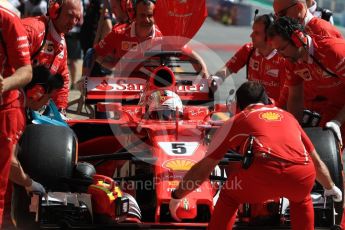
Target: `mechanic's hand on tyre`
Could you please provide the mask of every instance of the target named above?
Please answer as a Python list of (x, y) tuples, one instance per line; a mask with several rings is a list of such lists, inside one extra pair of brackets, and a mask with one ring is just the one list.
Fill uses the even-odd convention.
[(341, 123), (336, 120), (332, 120), (328, 122), (325, 125), (325, 127), (333, 131), (335, 134), (337, 138), (341, 145), (343, 145), (342, 141), (341, 130), (340, 132)]
[(170, 213), (173, 218), (174, 219), (179, 222), (181, 222), (181, 218), (180, 220), (177, 216), (177, 210), (180, 205), (180, 203), (182, 199), (177, 199), (171, 198), (169, 205), (169, 207)]
[(331, 189), (324, 189), (324, 195), (325, 197), (330, 196), (332, 196), (333, 200), (333, 201), (337, 202), (341, 202), (342, 200), (342, 193), (341, 191), (337, 186), (333, 185)]
[(46, 194), (45, 188), (41, 184), (37, 182), (32, 179), (32, 182), (30, 186), (25, 187), (25, 188), (28, 194), (29, 193), (39, 193), (43, 195)]

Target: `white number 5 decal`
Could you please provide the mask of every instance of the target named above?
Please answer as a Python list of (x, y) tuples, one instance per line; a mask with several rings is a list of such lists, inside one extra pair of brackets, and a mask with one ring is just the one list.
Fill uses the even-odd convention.
[(185, 143), (172, 143), (172, 152), (175, 154), (184, 154), (188, 151), (187, 150), (185, 146)]
[(176, 155), (183, 156), (189, 156), (193, 155), (199, 145), (199, 143), (197, 142), (158, 142), (159, 146), (163, 149), (166, 154), (173, 156), (178, 156)]

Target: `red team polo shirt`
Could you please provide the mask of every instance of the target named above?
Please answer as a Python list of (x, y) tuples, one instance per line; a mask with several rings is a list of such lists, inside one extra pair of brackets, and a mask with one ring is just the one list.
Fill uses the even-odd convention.
[(320, 18), (314, 16), (308, 11), (307, 10), (307, 14), (304, 20), (304, 23), (306, 31), (309, 35), (315, 35), (331, 37), (339, 38), (343, 38), (343, 37), (339, 30), (334, 26), (327, 21), (324, 20)]
[[(265, 57), (259, 53), (256, 48), (249, 59), (248, 68), (248, 80), (260, 82), (265, 88), (269, 97), (273, 98), (277, 102), (279, 101), (280, 93), (284, 85), (285, 77), (285, 59), (274, 50), (272, 53)], [(227, 67), (231, 72), (236, 73), (247, 64), (248, 59), (251, 52), (254, 48), (252, 43), (247, 43), (239, 49), (236, 53), (226, 64)]]
[(208, 156), (213, 159), (219, 160), (223, 158), (225, 152), (230, 149), (243, 154), (244, 150), (247, 145), (248, 135), (250, 134), (255, 137), (254, 154), (263, 153), (298, 164), (303, 164), (309, 161), (309, 153), (314, 150), (314, 146), (294, 117), (289, 113), (272, 105), (254, 104), (249, 106), (244, 110), (226, 122), (215, 134), (214, 139), (219, 141), (210, 145), (208, 152)]
[[(129, 63), (125, 61), (125, 59), (140, 59), (144, 58), (144, 53), (148, 50), (155, 47), (156, 42), (160, 41), (162, 35), (156, 25), (153, 26), (153, 30), (151, 35), (144, 41), (140, 41), (137, 37), (135, 33), (135, 22), (129, 24), (125, 24), (113, 27), (112, 31), (102, 40), (94, 47), (96, 54), (103, 57), (110, 55), (115, 58), (117, 63), (120, 59), (124, 59), (123, 66), (126, 67)], [(117, 66), (121, 68), (122, 62)], [(134, 61), (130, 60), (128, 61)]]
[[(4, 44), (0, 43), (0, 71), (1, 75), (5, 78), (10, 76), (14, 73), (16, 69), (22, 66), (30, 64), (30, 59), (29, 46), (24, 28), (22, 26), (18, 17), (12, 12), (7, 9), (0, 7), (0, 12), (1, 20), (0, 24), (1, 30), (1, 34), (5, 44), (6, 48), (5, 51), (3, 45)], [(19, 91), (17, 90), (6, 91), (2, 96), (2, 104), (5, 105), (10, 103), (14, 101), (19, 98)]]
[(304, 83), (305, 107), (318, 112), (323, 116), (323, 123), (333, 119), (340, 110), (345, 104), (344, 97), (345, 99), (345, 40), (341, 39), (313, 36), (313, 41), (309, 47), (309, 53), (312, 55), (326, 68), (337, 75), (338, 77), (331, 76), (320, 67), (313, 59), (309, 58), (308, 63), (290, 63), (287, 67), (287, 84), (291, 86), (298, 85)]
[[(63, 34), (59, 34), (56, 30), (52, 22), (49, 21), (48, 33), (46, 39), (45, 45), (34, 59), (33, 62), (34, 65), (44, 65), (49, 68), (51, 73), (54, 74), (58, 73), (62, 75), (64, 80), (64, 84), (63, 88), (58, 90), (54, 96), (53, 94), (53, 99), (56, 104), (58, 108), (66, 108), (68, 103), (69, 83), (69, 73), (67, 63), (67, 51), (65, 39)], [(31, 56), (38, 50), (42, 43), (44, 39), (47, 21), (47, 17), (43, 16), (38, 17), (31, 17), (22, 19), (22, 23), (25, 27), (30, 45), (30, 50)]]

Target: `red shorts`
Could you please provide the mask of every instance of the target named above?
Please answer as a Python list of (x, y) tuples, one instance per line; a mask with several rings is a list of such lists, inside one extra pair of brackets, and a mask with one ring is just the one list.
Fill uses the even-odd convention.
[(314, 229), (314, 211), (310, 193), (314, 184), (316, 175), (314, 166), (312, 162), (305, 165), (298, 165), (290, 163), (277, 162), (256, 157), (251, 167), (247, 170), (241, 169), (236, 173), (230, 174), (227, 181), (223, 187), (216, 205), (208, 228), (212, 230), (227, 229), (232, 229), (235, 221), (238, 207), (240, 203), (260, 203), (278, 197), (284, 197), (288, 198), (290, 202), (292, 229), (305, 230), (310, 230)]
[(4, 204), (4, 198), (6, 191), (9, 174), (11, 162), (12, 153), (25, 127), (25, 116), (24, 109), (16, 107), (12, 104), (5, 107), (7, 108), (0, 108), (0, 144), (1, 148), (0, 155), (0, 228), (1, 228), (3, 212)]

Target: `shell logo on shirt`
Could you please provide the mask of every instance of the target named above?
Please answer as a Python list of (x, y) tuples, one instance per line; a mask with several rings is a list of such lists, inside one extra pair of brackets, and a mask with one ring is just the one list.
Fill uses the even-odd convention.
[(259, 118), (268, 121), (281, 121), (282, 117), (283, 117), (282, 114), (276, 112), (268, 111), (270, 112), (266, 112), (260, 113)]

